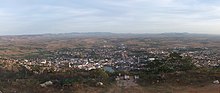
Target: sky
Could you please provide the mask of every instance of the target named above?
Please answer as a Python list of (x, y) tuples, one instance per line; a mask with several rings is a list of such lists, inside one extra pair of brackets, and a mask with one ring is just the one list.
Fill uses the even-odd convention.
[(220, 34), (220, 0), (0, 0), (0, 35), (40, 34), (47, 33), (58, 33), (81, 32), (103, 32), (126, 33), (157, 33), (182, 32), (197, 33), (216, 34)]

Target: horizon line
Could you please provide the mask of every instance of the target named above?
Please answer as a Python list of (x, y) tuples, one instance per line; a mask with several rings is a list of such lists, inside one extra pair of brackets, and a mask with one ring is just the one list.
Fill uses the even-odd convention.
[(30, 36), (45, 35), (52, 35), (67, 34), (75, 34), (73, 33), (80, 34), (84, 34), (99, 33), (104, 33), (119, 34), (132, 34), (136, 35), (145, 34), (153, 34), (157, 35), (162, 34), (193, 34), (197, 35), (195, 34), (200, 35), (218, 35), (216, 36), (220, 35), (220, 34), (216, 34), (204, 33), (197, 33), (183, 32), (163, 32), (159, 33), (158, 31), (158, 33), (140, 32), (136, 33), (138, 32), (99, 32), (93, 31), (95, 32), (71, 32), (57, 33), (33, 33), (27, 34), (29, 33), (19, 34), (9, 34), (1, 35), (0, 33), (0, 36)]

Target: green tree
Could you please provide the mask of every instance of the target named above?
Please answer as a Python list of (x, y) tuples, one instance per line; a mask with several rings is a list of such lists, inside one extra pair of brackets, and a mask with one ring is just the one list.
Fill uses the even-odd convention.
[(103, 81), (103, 82), (108, 80), (109, 79), (109, 75), (102, 69), (95, 69), (97, 70), (93, 70), (91, 73), (93, 77), (97, 80)]
[(193, 66), (192, 59), (189, 57), (183, 57), (179, 55), (181, 54), (177, 53), (173, 52), (175, 53), (172, 53), (167, 57), (166, 62), (165, 64), (175, 71), (184, 71), (193, 69), (194, 65)]

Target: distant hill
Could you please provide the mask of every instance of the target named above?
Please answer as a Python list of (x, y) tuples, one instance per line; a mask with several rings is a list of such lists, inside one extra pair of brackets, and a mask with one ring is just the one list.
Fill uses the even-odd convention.
[(32, 37), (32, 38), (36, 37), (49, 38), (86, 38), (90, 37), (99, 38), (138, 38), (153, 37), (157, 38), (162, 37), (198, 37), (215, 38), (220, 38), (219, 35), (200, 34), (188, 33), (160, 33), (156, 34), (148, 33), (137, 33), (139, 34), (131, 33), (119, 33), (103, 32), (73, 32), (71, 33), (66, 33), (50, 34), (44, 34), (28, 35), (14, 35), (0, 36), (1, 37), (18, 37), (23, 38)]

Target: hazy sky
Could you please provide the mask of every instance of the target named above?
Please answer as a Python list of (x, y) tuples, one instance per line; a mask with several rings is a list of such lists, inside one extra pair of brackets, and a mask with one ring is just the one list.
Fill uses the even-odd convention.
[(174, 32), (184, 32), (199, 33), (220, 34), (220, 0), (0, 0), (0, 35), (9, 34), (28, 34), (51, 33), (81, 32), (104, 32), (135, 33), (151, 33)]

